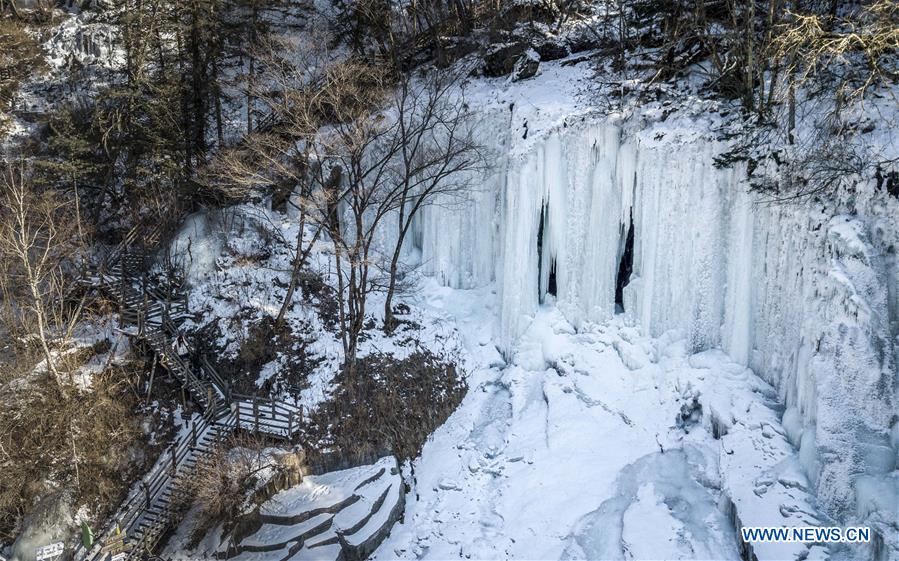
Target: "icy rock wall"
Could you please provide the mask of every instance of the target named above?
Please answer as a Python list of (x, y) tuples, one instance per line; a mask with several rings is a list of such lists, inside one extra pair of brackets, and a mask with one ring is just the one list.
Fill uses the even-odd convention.
[(654, 336), (675, 329), (687, 338), (694, 351), (719, 347), (776, 386), (787, 409), (784, 421), (825, 510), (837, 519), (877, 522), (881, 532), (896, 531), (896, 360), (899, 302), (895, 256), (899, 241), (897, 201), (867, 185), (830, 203), (766, 204), (748, 195), (743, 168), (717, 169), (712, 162), (727, 147), (700, 132), (709, 128), (703, 122), (617, 123), (608, 120), (562, 127), (520, 150), (521, 139), (501, 130), (503, 115), (492, 115), (486, 127), (498, 154), (498, 170), (465, 205), (428, 207), (417, 222), (413, 244), (425, 271), (451, 286), (464, 288), (496, 281), (501, 301), (501, 344), (509, 351), (546, 295), (553, 269), (557, 305), (576, 326), (608, 319), (615, 311), (616, 277), (631, 217), (635, 231), (633, 272), (624, 292), (624, 309), (629, 319)]
[[(447, 286), (463, 289), (486, 285), (496, 280), (500, 227), (507, 222), (501, 214), (499, 201), (505, 191), (507, 169), (511, 147), (509, 133), (509, 111), (495, 110), (484, 113), (478, 126), (482, 135), (492, 139), (485, 147), (485, 159), (490, 163), (488, 174), (466, 178), (471, 188), (455, 194), (446, 193), (422, 208), (413, 221), (411, 244), (406, 243), (406, 259), (418, 262), (423, 273), (434, 277)], [(383, 246), (388, 250), (394, 245), (394, 236), (388, 233)], [(388, 224), (387, 229), (395, 232), (395, 224)]]

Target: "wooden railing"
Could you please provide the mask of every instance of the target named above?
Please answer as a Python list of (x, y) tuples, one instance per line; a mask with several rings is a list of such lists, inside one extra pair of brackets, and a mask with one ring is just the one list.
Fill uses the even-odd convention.
[[(158, 221), (153, 222), (152, 224), (145, 220), (139, 220), (125, 235), (115, 247), (104, 257), (101, 268), (106, 271), (111, 270), (114, 265), (124, 265), (121, 259), (129, 254), (129, 250), (133, 251), (136, 240), (140, 239), (142, 247), (153, 246), (158, 242), (162, 235), (164, 224)], [(143, 251), (140, 256), (143, 257)]]
[[(213, 412), (218, 414), (217, 418), (212, 414), (204, 415), (190, 423), (189, 429), (174, 440), (166, 453), (162, 454), (152, 468), (131, 491), (114, 516), (107, 524), (94, 546), (88, 551), (80, 543), (74, 552), (74, 559), (95, 560), (104, 558), (107, 553), (102, 551), (102, 542), (113, 536), (117, 528), (122, 530), (126, 536), (141, 535), (137, 542), (128, 542), (132, 549), (130, 555), (151, 549), (162, 535), (160, 531), (152, 531), (154, 527), (167, 528), (173, 523), (178, 511), (173, 506), (172, 498), (182, 478), (187, 476), (201, 460), (215, 449), (215, 443), (211, 446), (199, 446), (208, 431), (215, 430), (215, 442), (219, 441), (236, 427), (234, 414), (230, 409), (224, 408)], [(142, 530), (139, 525), (145, 521), (147, 527)], [(188, 466), (187, 459), (194, 459)], [(168, 498), (164, 497), (168, 490)]]
[(233, 401), (232, 400), (230, 389), (230, 384), (218, 374), (217, 370), (210, 364), (207, 358), (203, 355), (200, 365), (204, 375), (210, 379), (217, 388), (224, 400), (229, 403)]
[[(133, 548), (129, 553), (128, 559), (138, 559), (145, 552), (152, 552), (167, 529), (176, 523), (180, 517), (181, 511), (175, 501), (175, 494), (192, 471), (217, 448), (223, 433), (230, 433), (235, 427), (233, 411), (228, 410), (219, 419), (208, 421), (200, 428), (192, 425), (191, 431), (182, 437), (181, 444), (169, 452), (168, 472), (163, 470), (162, 474), (169, 473), (168, 478), (164, 475), (159, 478), (154, 491), (148, 487), (143, 508), (144, 513), (150, 512), (151, 505), (158, 507), (156, 514), (146, 521), (146, 526), (133, 532), (141, 534), (139, 540), (132, 543)], [(225, 430), (221, 432), (216, 432), (214, 444), (207, 448), (198, 448), (198, 442), (207, 430), (215, 430), (216, 426)], [(144, 522), (143, 517), (138, 515), (132, 524)], [(165, 489), (169, 490), (168, 499), (163, 502)], [(193, 460), (192, 465), (187, 465), (188, 458)], [(168, 479), (168, 488), (165, 486)]]
[(235, 417), (236, 427), (256, 433), (263, 433), (288, 439), (292, 439), (299, 432), (303, 419), (303, 406), (295, 406), (283, 401), (247, 395), (233, 394), (232, 397), (235, 408)]

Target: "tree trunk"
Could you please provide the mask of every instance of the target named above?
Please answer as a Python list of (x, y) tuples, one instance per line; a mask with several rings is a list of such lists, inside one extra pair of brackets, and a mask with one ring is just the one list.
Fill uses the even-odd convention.
[(254, 0), (252, 7), (249, 47), (248, 50), (249, 64), (247, 84), (247, 95), (246, 99), (247, 107), (247, 135), (253, 131), (252, 113), (254, 102), (254, 97), (252, 91), (255, 84), (255, 55), (254, 51), (257, 40), (257, 34), (258, 6)]
[(393, 255), (389, 270), (389, 281), (388, 288), (385, 300), (384, 317), (384, 330), (390, 334), (396, 326), (396, 321), (393, 314), (393, 309), (392, 302), (396, 286), (396, 278), (398, 266), (398, 258), (401, 246), (399, 244)]
[(396, 327), (392, 303), (396, 288), (396, 279), (398, 268), (398, 264), (404, 240), (406, 235), (414, 213), (410, 214), (407, 221), (404, 218), (403, 206), (400, 210), (398, 238), (391, 259), (389, 270), (389, 281), (388, 288), (385, 300), (384, 317), (384, 330), (389, 333)]
[(32, 298), (32, 304), (36, 316), (38, 333), (43, 354), (47, 364), (48, 373), (51, 374), (57, 383), (59, 382), (59, 373), (54, 363), (51, 350), (49, 344), (47, 332), (47, 323), (43, 299), (36, 281), (31, 274), (29, 266), (28, 271), (29, 278), (28, 280), (29, 288)]
[(214, 88), (214, 101), (217, 139), (219, 148), (223, 147), (224, 143), (223, 134), (222, 108), (221, 101), (222, 94), (218, 66), (218, 65), (214, 56), (212, 64)]
[(195, 161), (197, 167), (202, 165), (201, 157), (205, 155), (205, 126), (206, 112), (205, 101), (206, 97), (205, 92), (208, 82), (205, 70), (205, 60), (201, 51), (202, 43), (196, 6), (195, 5), (192, 11), (191, 36), (191, 59), (192, 97), (193, 113), (192, 117), (193, 133), (193, 141), (197, 157)]
[(189, 178), (192, 174), (193, 166), (192, 167), (193, 154), (191, 138), (191, 124), (189, 112), (190, 105), (188, 88), (185, 83), (186, 77), (186, 73), (184, 69), (184, 54), (182, 33), (179, 30), (176, 34), (179, 70), (181, 75), (181, 116), (183, 131), (183, 137), (185, 153), (185, 176)]
[(745, 64), (746, 66), (744, 76), (744, 106), (751, 111), (754, 105), (753, 83), (755, 75), (754, 46), (753, 37), (754, 27), (755, 7), (754, 2), (749, 2), (748, 14), (746, 14), (745, 37)]
[(286, 294), (275, 322), (275, 329), (282, 327), (286, 313), (292, 302), (293, 295), (297, 287), (301, 269), (305, 263), (312, 248), (317, 241), (322, 230), (321, 226), (318, 227), (312, 239), (306, 249), (302, 249), (303, 233), (305, 222), (305, 213), (301, 212), (301, 216), (297, 241), (296, 251), (293, 262), (291, 276)]
[(788, 137), (788, 143), (792, 145), (795, 140), (794, 136), (795, 122), (795, 87), (793, 77), (789, 76), (788, 97), (788, 125), (787, 123), (788, 131), (787, 130)]

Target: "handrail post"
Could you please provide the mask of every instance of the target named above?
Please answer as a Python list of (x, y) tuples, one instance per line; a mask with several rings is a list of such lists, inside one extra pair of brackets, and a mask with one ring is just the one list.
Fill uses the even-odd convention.
[(191, 425), (191, 439), (192, 447), (196, 448), (197, 441), (196, 426), (196, 421), (194, 420)]
[(146, 271), (142, 271), (142, 292), (143, 300), (141, 308), (141, 314), (143, 319), (142, 323), (145, 325), (147, 321), (149, 314), (149, 306), (148, 283)]
[[(124, 311), (125, 291), (126, 278), (125, 265), (124, 257), (120, 257), (120, 289), (119, 298), (120, 296), (119, 305), (120, 317), (122, 316)], [(127, 248), (125, 252), (127, 255)]]
[(258, 401), (257, 396), (254, 395), (253, 400), (253, 411), (255, 428), (255, 432), (258, 436), (259, 428), (259, 422)]

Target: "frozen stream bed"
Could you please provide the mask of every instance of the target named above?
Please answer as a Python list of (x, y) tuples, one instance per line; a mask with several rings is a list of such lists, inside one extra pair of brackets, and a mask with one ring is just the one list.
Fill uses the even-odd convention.
[[(496, 297), (490, 287), (466, 291), (440, 287), (428, 280), (416, 303), (430, 313), (454, 319), (463, 338), (470, 390), (459, 408), (425, 445), (422, 456), (405, 474), (413, 481), (403, 520), (374, 554), (374, 559), (557, 559), (561, 558), (676, 559), (739, 559), (740, 549), (734, 525), (801, 525), (821, 523), (794, 451), (784, 436), (772, 387), (718, 351), (689, 356), (683, 339), (674, 331), (652, 340), (616, 319), (604, 325), (585, 325), (577, 332), (553, 305), (543, 305), (506, 362), (495, 346)], [(820, 558), (828, 553), (821, 548), (796, 544), (756, 545), (752, 551), (760, 558)]]

